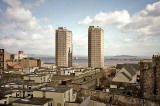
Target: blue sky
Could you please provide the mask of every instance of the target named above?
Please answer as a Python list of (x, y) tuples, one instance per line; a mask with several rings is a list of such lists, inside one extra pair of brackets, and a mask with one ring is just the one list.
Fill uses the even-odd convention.
[(87, 48), (88, 38), (87, 31), (89, 25), (101, 26), (104, 30), (104, 52), (105, 56), (122, 55), (150, 56), (155, 53), (160, 52), (160, 45), (159, 41), (160, 36), (160, 32), (158, 28), (160, 27), (160, 0), (1, 0), (0, 3), (0, 48), (4, 48), (10, 52), (15, 53), (19, 50), (24, 50), (25, 53), (30, 54), (35, 54), (50, 55), (54, 56), (55, 50), (54, 43), (55, 33), (55, 29), (60, 26), (64, 26), (73, 32), (73, 55), (77, 56), (81, 55), (86, 57), (88, 53)]

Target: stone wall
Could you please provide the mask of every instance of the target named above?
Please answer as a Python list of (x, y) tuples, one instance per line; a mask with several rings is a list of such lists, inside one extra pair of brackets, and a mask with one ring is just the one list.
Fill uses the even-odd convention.
[(140, 98), (135, 98), (127, 96), (120, 95), (108, 94), (110, 93), (100, 91), (94, 90), (81, 89), (81, 95), (90, 96), (91, 96), (91, 100), (94, 100), (102, 102), (108, 104), (112, 104), (120, 106), (143, 106), (141, 105), (148, 106), (158, 106), (158, 104), (148, 100), (138, 99)]

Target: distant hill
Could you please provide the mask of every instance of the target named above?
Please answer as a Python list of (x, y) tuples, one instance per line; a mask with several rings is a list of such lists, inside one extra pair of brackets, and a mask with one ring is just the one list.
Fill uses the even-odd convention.
[(125, 55), (119, 55), (115, 56), (112, 57), (116, 58), (139, 58), (137, 56)]
[(46, 55), (34, 54), (27, 54), (28, 57), (41, 58), (55, 58), (52, 56)]
[[(119, 55), (115, 56), (105, 56), (105, 58), (120, 58), (124, 59), (122, 58), (127, 59), (134, 59), (132, 58), (136, 59), (134, 58), (139, 59), (145, 59), (143, 58), (147, 59), (151, 59), (151, 57), (145, 56), (139, 56), (125, 55)], [(36, 58), (45, 59), (51, 58), (54, 59), (54, 56), (46, 55), (32, 54), (27, 54), (28, 57), (32, 57)], [(86, 59), (89, 57), (85, 56), (73, 56), (73, 59), (77, 58), (80, 59)]]

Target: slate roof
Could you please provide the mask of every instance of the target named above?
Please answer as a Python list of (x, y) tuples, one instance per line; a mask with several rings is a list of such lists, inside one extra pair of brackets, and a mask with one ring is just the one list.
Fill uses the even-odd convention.
[(44, 98), (28, 98), (26, 99), (19, 99), (13, 102), (14, 103), (27, 104), (39, 105), (43, 105), (48, 102), (52, 101), (52, 99)]
[(129, 82), (130, 81), (133, 79), (126, 74), (127, 73), (122, 72), (121, 72), (128, 80), (129, 78)]
[(136, 73), (136, 72), (140, 70), (140, 68), (139, 64), (117, 64), (116, 68), (119, 69), (123, 69), (123, 68), (132, 76), (127, 76), (129, 75), (124, 72), (121, 72), (129, 81), (133, 79), (132, 78)]
[(134, 76), (135, 75), (137, 70), (132, 66), (131, 65), (127, 65), (124, 67), (123, 68), (127, 69), (125, 70), (129, 72), (131, 76)]
[(138, 70), (139, 70), (140, 67), (139, 64), (135, 64), (127, 63), (129, 64), (125, 63), (127, 64), (117, 64), (116, 69), (121, 69), (126, 66), (131, 66)]
[(20, 64), (17, 62), (8, 62), (8, 66), (15, 69), (21, 69), (22, 68)]

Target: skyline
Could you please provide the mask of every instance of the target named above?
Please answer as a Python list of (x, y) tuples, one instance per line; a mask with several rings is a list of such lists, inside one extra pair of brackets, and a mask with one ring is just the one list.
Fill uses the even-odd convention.
[(55, 48), (55, 30), (58, 26), (62, 26), (66, 27), (73, 32), (73, 56), (87, 56), (88, 52), (88, 31), (88, 27), (91, 25), (100, 26), (104, 31), (104, 56), (124, 55), (145, 56), (151, 56), (155, 53), (160, 51), (160, 43), (159, 45), (160, 32), (158, 28), (160, 27), (160, 0), (143, 0), (139, 1), (137, 0), (133, 1), (127, 0), (121, 0), (117, 1), (115, 0), (106, 2), (105, 0), (99, 2), (95, 0), (70, 0), (66, 1), (48, 0), (37, 0), (33, 2), (30, 0), (13, 0), (2, 0), (0, 3), (0, 48), (3, 48), (10, 52), (16, 53), (16, 51), (21, 50), (28, 54), (37, 54), (50, 55), (54, 56)]

